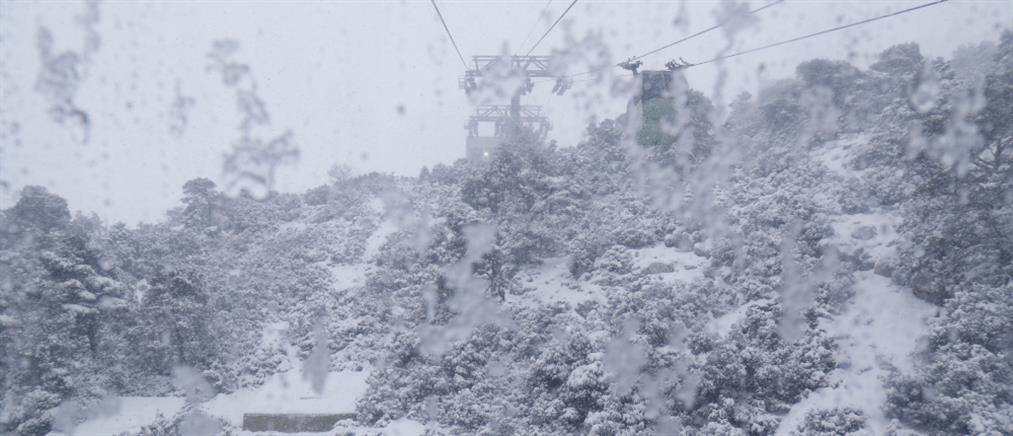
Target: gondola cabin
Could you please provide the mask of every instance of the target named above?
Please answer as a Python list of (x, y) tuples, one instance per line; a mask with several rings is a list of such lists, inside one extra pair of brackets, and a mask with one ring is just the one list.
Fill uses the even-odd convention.
[(667, 70), (659, 71), (641, 71), (637, 76), (638, 86), (627, 107), (627, 116), (633, 116), (640, 120), (640, 128), (637, 134), (637, 142), (643, 145), (667, 144), (673, 142), (675, 138), (670, 131), (675, 122), (676, 116), (676, 100), (675, 96), (679, 89), (686, 89), (685, 77), (680, 73)]

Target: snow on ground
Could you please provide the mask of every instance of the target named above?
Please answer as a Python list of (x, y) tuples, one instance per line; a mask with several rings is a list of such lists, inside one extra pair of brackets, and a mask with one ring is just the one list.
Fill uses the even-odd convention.
[(343, 431), (353, 434), (374, 434), (379, 430), (386, 436), (422, 436), (429, 427), (416, 421), (405, 419), (400, 419), (391, 422), (385, 427), (381, 429), (357, 427), (336, 427), (336, 434), (342, 434)]
[(365, 245), (365, 250), (363, 256), (363, 261), (368, 262), (378, 253), (380, 248), (386, 241), (388, 236), (398, 230), (396, 224), (389, 220), (384, 220), (378, 227), (367, 239)]
[[(570, 258), (565, 256), (545, 259), (540, 265), (525, 270), (519, 273), (520, 282), (527, 290), (521, 299), (512, 298), (513, 302), (524, 304), (549, 304), (557, 302), (565, 302), (573, 306), (586, 301), (595, 301), (604, 302), (606, 298), (603, 288), (591, 280), (573, 278), (569, 270)], [(684, 252), (662, 245), (630, 251), (633, 256), (633, 272), (640, 272), (660, 264), (668, 265), (671, 272), (651, 272), (649, 275), (667, 283), (689, 283), (703, 276), (707, 259), (690, 252)]]
[(368, 371), (342, 371), (329, 373), (325, 381), (323, 393), (319, 395), (313, 391), (310, 382), (302, 377), (298, 367), (283, 373), (275, 374), (264, 384), (255, 388), (243, 389), (233, 393), (218, 395), (198, 407), (209, 415), (221, 418), (238, 428), (242, 426), (242, 416), (246, 413), (354, 413), (356, 400), (365, 392), (367, 385)]
[(702, 278), (709, 260), (692, 252), (680, 250), (660, 244), (651, 247), (632, 250), (634, 257), (634, 271), (641, 271), (657, 264), (663, 264), (672, 266), (672, 272), (664, 272), (652, 274), (667, 283), (681, 283), (688, 284), (695, 280)]
[(570, 257), (558, 257), (545, 259), (542, 264), (519, 273), (520, 284), (528, 289), (522, 301), (531, 302), (532, 297), (536, 303), (547, 304), (562, 301), (574, 306), (582, 302), (591, 300), (604, 301), (605, 297), (600, 286), (573, 278), (569, 270)]
[[(308, 380), (303, 380), (299, 368), (276, 374), (260, 387), (244, 389), (228, 394), (221, 394), (196, 407), (208, 415), (220, 418), (237, 428), (241, 428), (243, 415), (247, 413), (354, 413), (356, 400), (366, 391), (369, 370), (329, 372), (325, 382), (323, 393), (318, 396), (313, 390)], [(123, 433), (134, 434), (144, 426), (154, 423), (159, 414), (170, 419), (184, 407), (184, 397), (119, 397), (120, 407), (116, 413), (92, 418), (77, 426), (70, 436), (82, 436), (117, 435)], [(414, 428), (410, 423), (400, 423), (389, 430), (383, 429), (388, 434), (414, 435), (422, 432), (411, 432)], [(63, 436), (57, 432), (50, 436)], [(258, 434), (249, 432), (239, 432), (243, 434)]]
[(912, 355), (927, 328), (926, 322), (935, 312), (934, 306), (915, 297), (908, 289), (892, 284), (889, 279), (867, 271), (856, 273), (855, 296), (842, 314), (826, 323), (824, 327), (838, 341), (841, 367), (830, 374), (830, 387), (818, 390), (796, 405), (782, 421), (778, 434), (787, 434), (801, 423), (807, 411), (817, 408), (852, 407), (863, 410), (867, 418), (867, 429), (872, 434), (885, 434), (888, 421), (884, 416), (882, 408), (886, 398), (882, 378), (889, 376), (889, 368), (893, 366), (903, 371), (910, 371), (913, 363)]
[(327, 266), (331, 274), (333, 281), (333, 289), (338, 290), (357, 288), (364, 286), (369, 266), (369, 261), (378, 253), (380, 248), (387, 239), (388, 236), (398, 230), (397, 226), (392, 222), (388, 220), (384, 220), (370, 235), (365, 242), (365, 249), (361, 259), (361, 263), (349, 264), (336, 264)]
[(386, 434), (393, 436), (418, 436), (423, 434), (427, 427), (422, 424), (415, 421), (405, 419), (401, 419), (392, 422), (384, 429)]
[(279, 229), (283, 231), (293, 232), (302, 232), (306, 231), (309, 227), (308, 223), (302, 220), (294, 220), (292, 221), (283, 222), (279, 225)]
[[(794, 406), (780, 423), (778, 434), (788, 434), (800, 424), (809, 410), (818, 408), (853, 407), (862, 410), (867, 418), (867, 434), (885, 434), (888, 422), (881, 410), (887, 397), (882, 383), (892, 367), (904, 371), (911, 371), (913, 363), (912, 356), (928, 329), (927, 321), (935, 312), (935, 307), (915, 297), (910, 290), (892, 283), (890, 279), (876, 274), (872, 271), (859, 271), (855, 273), (854, 296), (847, 304), (840, 315), (824, 322), (823, 327), (837, 340), (840, 366), (829, 375), (829, 387), (817, 390)], [(845, 253), (862, 248), (874, 261), (894, 256), (894, 229), (899, 220), (894, 214), (882, 212), (844, 216), (832, 224), (836, 233), (836, 242)]]
[(267, 348), (273, 347), (284, 343), (285, 334), (290, 327), (289, 323), (284, 321), (269, 322), (265, 324), (261, 334), (261, 341), (262, 347)]
[(348, 421), (338, 423), (332, 431), (322, 432), (294, 432), (288, 433), (266, 432), (254, 432), (238, 430), (233, 433), (237, 436), (263, 436), (267, 435), (274, 436), (332, 436), (349, 434), (354, 435), (411, 436), (423, 436), (428, 428), (443, 432), (439, 434), (451, 434), (446, 430), (438, 427), (430, 426), (412, 420), (404, 419), (400, 419), (390, 422), (387, 426), (380, 428), (359, 426), (351, 424), (346, 425)]
[(388, 236), (400, 229), (387, 212), (388, 208), (382, 198), (374, 198), (369, 201), (369, 207), (378, 217), (382, 217), (382, 220), (378, 227), (370, 234), (365, 243), (365, 250), (361, 261), (367, 263), (379, 252), (380, 247), (386, 242)]
[(895, 229), (902, 219), (895, 214), (885, 211), (839, 216), (831, 225), (835, 233), (834, 242), (842, 252), (849, 253), (861, 248), (870, 255), (872, 261), (888, 258), (894, 255), (896, 251), (894, 244), (896, 237)]
[[(160, 414), (166, 417), (171, 417), (181, 410), (186, 400), (182, 397), (118, 397), (119, 406), (116, 413), (92, 418), (76, 426), (69, 435), (80, 436), (117, 435), (123, 433), (133, 434), (139, 431), (145, 426), (154, 422)], [(53, 432), (51, 436), (62, 435), (60, 433)]]
[(728, 312), (709, 321), (707, 325), (707, 331), (715, 334), (721, 337), (727, 336), (735, 325), (745, 318), (747, 312), (750, 306), (748, 303), (738, 307), (734, 310)]
[(853, 154), (855, 146), (869, 141), (870, 137), (866, 134), (857, 134), (855, 135), (846, 135), (840, 139), (828, 142), (819, 148), (813, 153), (813, 157), (824, 164), (831, 172), (837, 175), (850, 178), (856, 176), (856, 170), (852, 169), (850, 163), (853, 158)]
[(331, 287), (336, 290), (341, 290), (361, 287), (365, 285), (367, 273), (367, 265), (363, 264), (335, 264), (326, 266), (331, 274), (333, 286)]

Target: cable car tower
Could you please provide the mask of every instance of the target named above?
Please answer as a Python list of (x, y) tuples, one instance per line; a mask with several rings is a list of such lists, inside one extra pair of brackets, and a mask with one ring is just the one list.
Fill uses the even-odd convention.
[[(530, 93), (534, 86), (531, 78), (556, 78), (556, 83), (552, 92), (560, 96), (570, 87), (571, 79), (562, 75), (558, 76), (550, 72), (551, 56), (532, 56), (531, 54), (551, 32), (574, 6), (579, 0), (573, 0), (524, 55), (500, 56), (473, 56), (471, 66), (465, 60), (441, 11), (435, 0), (430, 1), (465, 70), (465, 75), (459, 81), (459, 86), (469, 94), (480, 89), (479, 81), (488, 78), (505, 78), (509, 80), (518, 77), (523, 77), (523, 84), (512, 92), (510, 105), (487, 105), (478, 107), (466, 126), (469, 133), (466, 152), (468, 159), (481, 161), (489, 158), (493, 149), (501, 144), (504, 138), (515, 137), (526, 128), (530, 128), (542, 139), (552, 126), (542, 113), (540, 106), (522, 106), (520, 101), (522, 95)], [(479, 124), (493, 122), (495, 127), (494, 136), (480, 136)]]
[[(550, 67), (552, 59), (550, 56), (491, 56), (485, 55), (472, 57), (472, 68), (467, 69), (464, 76), (459, 79), (459, 87), (469, 95), (480, 89), (480, 81), (487, 78), (514, 78), (523, 77), (523, 83), (513, 91), (509, 105), (479, 105), (467, 123), (468, 134), (466, 148), (466, 156), (469, 160), (480, 161), (488, 158), (493, 149), (503, 143), (505, 139), (516, 135), (523, 130), (534, 132), (540, 139), (544, 139), (551, 127), (551, 123), (538, 105), (521, 105), (521, 98), (535, 88), (531, 78), (553, 78), (557, 80), (552, 92), (561, 96), (570, 86), (570, 79), (553, 74)], [(493, 123), (493, 136), (482, 136), (480, 126), (484, 123)]]

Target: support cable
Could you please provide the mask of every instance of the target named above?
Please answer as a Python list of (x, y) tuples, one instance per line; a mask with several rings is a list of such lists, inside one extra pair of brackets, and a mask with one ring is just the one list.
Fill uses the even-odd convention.
[(529, 28), (524, 38), (518, 46), (519, 47), (525, 46), (541, 19), (543, 13), (547, 11), (548, 7), (552, 2), (554, 0), (547, 0), (543, 7), (539, 10), (539, 14)]
[(726, 55), (721, 55), (711, 59), (696, 63), (687, 65), (686, 68), (707, 64), (775, 47), (845, 29), (899, 15), (921, 9), (947, 2), (948, 0), (937, 0), (932, 2), (867, 19), (843, 25), (817, 32), (762, 46), (733, 53)]
[(435, 0), (430, 0), (452, 44), (460, 59), (465, 70), (468, 70), (468, 65), (460, 51), (456, 42)]
[[(727, 22), (722, 22), (713, 26), (678, 40), (642, 54), (638, 56), (633, 57), (633, 60), (638, 60), (654, 54), (679, 44), (717, 29), (723, 27)], [(766, 9), (784, 2), (786, 0), (776, 0), (756, 9), (749, 11), (748, 15), (754, 14)]]
[(570, 10), (577, 2), (579, 0), (573, 0), (570, 4), (556, 20), (552, 24), (538, 40), (528, 51), (525, 55), (525, 57), (529, 56), (538, 46), (549, 34), (556, 26), (566, 15)]
[[(876, 21), (900, 15), (943, 3), (950, 1), (948, 0), (937, 0), (923, 4), (855, 22), (812, 33), (781, 41), (725, 55), (721, 55), (707, 60), (695, 63), (691, 63), (681, 66), (678, 70), (690, 68), (756, 52), (771, 48), (838, 31)], [(578, 75), (589, 74), (602, 69), (599, 69), (573, 75), (566, 77), (573, 77)], [(652, 54), (657, 51), (653, 51), (646, 54)], [(579, 81), (592, 80), (590, 79), (585, 79)]]
[[(702, 30), (670, 43), (637, 56), (632, 57), (629, 61), (632, 62), (654, 54), (707, 33), (720, 28), (726, 24), (726, 22), (721, 22), (706, 29)], [(601, 67), (567, 76), (568, 77), (575, 77), (590, 74), (610, 68), (615, 67), (621, 67), (626, 61), (617, 64)], [(757, 13), (766, 9), (784, 2), (786, 0), (776, 0), (760, 7), (749, 11), (749, 15)]]

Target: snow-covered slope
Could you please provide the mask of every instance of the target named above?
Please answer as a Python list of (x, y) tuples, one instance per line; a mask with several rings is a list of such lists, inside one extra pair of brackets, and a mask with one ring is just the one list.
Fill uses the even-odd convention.
[[(526, 291), (520, 298), (509, 298), (512, 303), (524, 305), (534, 305), (564, 302), (574, 306), (586, 301), (604, 302), (606, 298), (603, 288), (593, 277), (574, 278), (569, 269), (570, 257), (557, 257), (544, 260), (542, 264), (522, 271), (518, 276)], [(657, 280), (671, 284), (680, 283), (687, 284), (703, 276), (707, 259), (690, 252), (684, 252), (659, 244), (654, 246), (631, 250), (632, 262), (632, 272), (645, 274)]]
[(926, 320), (934, 314), (934, 307), (914, 296), (911, 291), (891, 283), (889, 279), (867, 271), (856, 273), (855, 296), (842, 313), (823, 325), (839, 345), (838, 368), (830, 374), (829, 387), (818, 390), (796, 405), (782, 421), (778, 433), (785, 435), (797, 428), (808, 411), (819, 408), (851, 407), (862, 410), (867, 418), (867, 434), (885, 434), (888, 422), (881, 411), (886, 398), (883, 382), (884, 377), (889, 377), (893, 368), (910, 371), (912, 366), (911, 353), (915, 352), (919, 342), (927, 330)]
[(568, 268), (570, 259), (566, 257), (545, 259), (541, 265), (523, 271), (518, 275), (521, 283), (527, 290), (521, 298), (508, 298), (512, 303), (526, 305), (538, 305), (556, 302), (564, 302), (575, 305), (585, 301), (604, 301), (604, 294), (600, 286), (585, 280), (580, 280), (573, 278)]
[(369, 370), (328, 372), (322, 393), (317, 394), (308, 380), (304, 378), (297, 368), (286, 372), (274, 375), (264, 384), (255, 388), (244, 389), (230, 394), (218, 395), (198, 408), (211, 416), (218, 417), (237, 427), (241, 427), (243, 415), (247, 413), (314, 413), (323, 414), (354, 413), (356, 400), (365, 391)]
[[(829, 375), (829, 387), (818, 390), (794, 406), (781, 422), (778, 434), (787, 435), (801, 424), (807, 412), (816, 409), (847, 407), (861, 409), (867, 418), (865, 431), (871, 435), (886, 434), (888, 423), (882, 412), (886, 396), (882, 381), (895, 370), (912, 371), (912, 356), (928, 328), (927, 321), (935, 312), (935, 307), (915, 297), (911, 290), (892, 283), (890, 279), (869, 269), (855, 272), (854, 295), (839, 314), (821, 325), (837, 342), (839, 367)], [(888, 210), (870, 213), (841, 216), (832, 223), (835, 233), (834, 244), (845, 254), (865, 253), (864, 261), (870, 265), (894, 257), (895, 227), (900, 220)]]
[[(185, 400), (183, 397), (120, 397), (113, 400), (117, 403), (116, 413), (97, 416), (75, 426), (70, 435), (79, 436), (118, 435), (122, 433), (134, 434), (153, 422), (161, 416), (170, 418), (183, 408)], [(51, 436), (63, 435), (64, 433), (53, 432)]]

